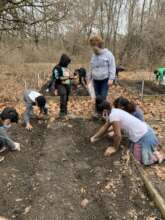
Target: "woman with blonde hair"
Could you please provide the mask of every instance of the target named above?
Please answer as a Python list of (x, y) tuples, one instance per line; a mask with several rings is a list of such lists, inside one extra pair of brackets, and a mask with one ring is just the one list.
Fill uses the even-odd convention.
[(89, 42), (92, 49), (94, 53), (91, 59), (91, 66), (90, 71), (88, 75), (88, 82), (93, 82), (94, 89), (95, 91), (95, 95), (96, 97), (100, 96), (104, 99), (102, 100), (106, 100), (108, 93), (109, 88), (113, 83), (113, 81), (115, 78), (116, 69), (115, 60), (114, 56), (111, 51), (110, 51), (106, 48), (104, 48), (104, 42), (102, 38), (98, 36), (94, 36), (90, 38)]

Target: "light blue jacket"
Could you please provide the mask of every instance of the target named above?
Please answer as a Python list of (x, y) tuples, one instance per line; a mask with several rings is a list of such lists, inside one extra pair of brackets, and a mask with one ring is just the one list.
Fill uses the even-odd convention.
[(6, 129), (2, 126), (0, 126), (0, 138), (5, 145), (6, 146), (10, 148), (10, 149), (14, 149), (15, 148), (15, 144), (13, 140), (8, 136)]
[(116, 72), (116, 68), (115, 59), (113, 55), (109, 50), (105, 48), (106, 49), (102, 49), (101, 53), (99, 55), (93, 54), (91, 61), (91, 68), (88, 77), (89, 80), (103, 80), (109, 78), (107, 79), (114, 80), (115, 78)]

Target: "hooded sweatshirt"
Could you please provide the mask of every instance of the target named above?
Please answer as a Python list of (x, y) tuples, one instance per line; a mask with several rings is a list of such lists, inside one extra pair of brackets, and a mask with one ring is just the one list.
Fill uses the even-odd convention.
[[(63, 84), (70, 85), (69, 72), (69, 70), (67, 68), (71, 61), (71, 59), (65, 54), (64, 53), (61, 57), (59, 62), (58, 65), (55, 66), (52, 72), (52, 80), (54, 80), (56, 85), (61, 84)], [(61, 80), (61, 77), (68, 77), (68, 80)]]
[(115, 78), (116, 68), (115, 59), (113, 55), (109, 50), (105, 48), (106, 49), (102, 49), (100, 54), (96, 55), (97, 54), (93, 54), (91, 61), (91, 69), (89, 73), (89, 80), (93, 79), (94, 80), (103, 80), (109, 78), (107, 79), (114, 80)]

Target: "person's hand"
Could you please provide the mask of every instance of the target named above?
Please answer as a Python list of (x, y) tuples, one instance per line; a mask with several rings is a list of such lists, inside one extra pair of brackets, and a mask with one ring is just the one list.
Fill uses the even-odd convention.
[(29, 131), (31, 131), (33, 127), (29, 122), (26, 126), (26, 129)]
[(94, 142), (99, 141), (97, 140), (99, 139), (94, 136), (90, 138), (91, 143), (96, 143)]
[(108, 131), (108, 137), (112, 138), (114, 135), (114, 131), (110, 131), (109, 133)]
[(57, 88), (54, 92), (54, 95), (57, 96), (58, 94)]
[(93, 80), (87, 80), (87, 89), (88, 87), (88, 86), (91, 82)]
[(73, 80), (77, 78), (73, 75), (72, 75), (68, 77), (70, 78), (68, 79)]
[(15, 144), (14, 142), (15, 146), (14, 150), (16, 151), (20, 151), (21, 150), (20, 147), (20, 143), (15, 142)]
[(108, 147), (104, 153), (104, 156), (109, 157), (115, 153), (116, 153), (117, 150), (113, 147)]
[(112, 86), (113, 84), (113, 80), (109, 80), (108, 82), (108, 86)]

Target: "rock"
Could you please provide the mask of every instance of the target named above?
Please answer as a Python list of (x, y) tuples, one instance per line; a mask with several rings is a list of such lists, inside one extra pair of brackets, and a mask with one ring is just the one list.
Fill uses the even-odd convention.
[(19, 202), (23, 200), (24, 199), (19, 198), (14, 201)]
[(84, 199), (83, 201), (82, 199), (81, 206), (82, 208), (86, 208), (89, 203), (89, 200), (88, 199)]

